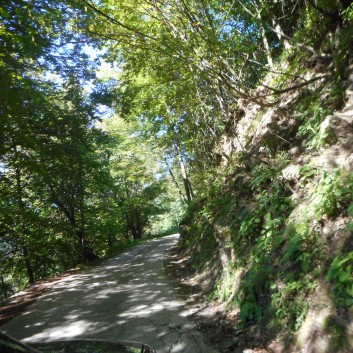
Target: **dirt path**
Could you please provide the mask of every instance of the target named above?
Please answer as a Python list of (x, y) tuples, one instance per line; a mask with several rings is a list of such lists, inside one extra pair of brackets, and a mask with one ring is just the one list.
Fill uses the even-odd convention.
[(174, 245), (177, 240), (177, 236), (173, 235), (138, 246), (109, 260), (94, 268), (81, 273), (69, 276), (56, 283), (52, 288), (26, 309), (26, 311), (0, 327), (0, 330), (26, 342), (39, 342), (75, 338), (94, 338), (114, 340), (133, 340), (142, 341), (151, 345), (160, 353), (216, 353), (213, 349), (207, 346), (201, 333), (197, 331), (190, 317), (194, 312), (187, 307), (165, 276), (163, 265), (163, 259), (168, 249)]

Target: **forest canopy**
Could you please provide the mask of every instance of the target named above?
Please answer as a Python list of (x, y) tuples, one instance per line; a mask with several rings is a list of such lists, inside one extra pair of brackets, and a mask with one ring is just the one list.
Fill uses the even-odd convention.
[[(77, 265), (111, 254), (127, 241), (163, 231), (178, 224), (184, 205), (189, 204), (207, 188), (217, 157), (214, 148), (221, 135), (228, 131), (230, 120), (234, 118), (244, 102), (252, 102), (262, 107), (274, 106), (282, 93), (339, 73), (349, 41), (350, 31), (336, 38), (334, 29), (352, 22), (353, 12), (350, 1), (316, 0), (251, 1), (179, 0), (70, 0), (65, 2), (56, 0), (4, 0), (0, 8), (0, 124), (0, 298), (4, 298), (27, 284)], [(282, 57), (293, 57), (295, 62), (305, 60), (333, 62), (332, 71), (307, 79), (300, 71), (279, 65)], [(114, 74), (96, 75), (103, 63), (114, 68)], [(270, 83), (265, 80), (270, 73), (274, 78)], [(334, 39), (321, 46), (327, 36)]]

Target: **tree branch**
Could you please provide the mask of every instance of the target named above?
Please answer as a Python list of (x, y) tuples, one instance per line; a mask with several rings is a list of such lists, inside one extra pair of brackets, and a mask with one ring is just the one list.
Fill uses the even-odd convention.
[(84, 3), (95, 12), (102, 16), (106, 19), (113, 24), (117, 25), (129, 31), (139, 35), (143, 37), (148, 38), (153, 40), (157, 40), (157, 39), (149, 35), (142, 32), (135, 28), (133, 28), (119, 21), (105, 13), (101, 10), (96, 7), (87, 0), (79, 0)]
[(309, 84), (318, 80), (328, 78), (332, 76), (332, 73), (321, 76), (315, 77), (311, 79), (296, 85), (283, 89), (278, 89), (262, 84), (262, 86), (270, 90), (276, 94), (278, 95), (303, 87)]

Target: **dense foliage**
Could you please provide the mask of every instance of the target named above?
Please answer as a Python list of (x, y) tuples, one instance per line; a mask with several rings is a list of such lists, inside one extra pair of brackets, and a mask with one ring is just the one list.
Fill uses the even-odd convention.
[[(86, 0), (54, 1), (5, 0), (0, 7), (0, 120), (0, 297), (4, 298), (29, 283), (82, 263), (113, 254), (130, 240), (138, 240), (151, 233), (159, 233), (177, 224), (184, 205), (189, 205), (181, 227), (181, 248), (191, 254), (193, 266), (201, 268), (207, 265), (220, 270), (219, 283), (211, 288), (210, 295), (238, 308), (239, 327), (260, 323), (276, 332), (286, 327), (286, 341), (302, 326), (311, 307), (305, 299), (317, 292), (318, 283), (325, 283), (332, 307), (345, 313), (352, 304), (352, 249), (350, 241), (337, 249), (322, 235), (324, 227), (345, 218), (345, 229), (351, 232), (352, 200), (352, 169), (320, 167), (314, 157), (341, 139), (326, 117), (343, 106), (346, 72), (352, 48), (353, 8), (350, 0), (249, 0), (235, 1), (203, 0)], [(293, 180), (282, 176), (298, 149), (304, 155)], [(337, 341), (330, 345), (335, 350), (344, 338), (342, 325), (337, 324)], [(99, 67), (109, 65), (111, 69), (97, 78)]]
[[(170, 219), (160, 216), (168, 211), (171, 203), (178, 209), (178, 197), (174, 195), (172, 185), (168, 198), (166, 188), (167, 178), (160, 151), (151, 152), (152, 146), (145, 141), (134, 139), (134, 129), (128, 130), (119, 125), (104, 129), (101, 124), (102, 105), (106, 100), (104, 90), (108, 83), (99, 83), (95, 74), (100, 62), (91, 56), (86, 45), (88, 38), (82, 31), (82, 26), (74, 19), (87, 20), (90, 16), (79, 3), (52, 1), (7, 1), (1, 5), (0, 46), (1, 85), (0, 89), (1, 139), (0, 164), (0, 298), (4, 298), (36, 280), (50, 276), (82, 263), (110, 254), (127, 242), (152, 232), (164, 231), (178, 223), (177, 211)], [(150, 224), (154, 216), (154, 229)]]

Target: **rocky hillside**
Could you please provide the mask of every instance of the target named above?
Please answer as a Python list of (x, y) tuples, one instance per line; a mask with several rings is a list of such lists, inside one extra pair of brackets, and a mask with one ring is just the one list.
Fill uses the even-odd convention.
[[(229, 315), (235, 316), (239, 332), (250, 330), (260, 338), (261, 346), (273, 352), (301, 352), (310, 353), (351, 352), (353, 348), (353, 217), (353, 56), (341, 26), (337, 25), (331, 31), (327, 31), (320, 45), (321, 52), (332, 53), (319, 56), (301, 52), (297, 47), (279, 60), (274, 70), (286, 72), (281, 78), (270, 73), (258, 89), (259, 97), (272, 95), (272, 99), (265, 105), (242, 102), (238, 104), (214, 152), (218, 162), (206, 195), (194, 200), (181, 224), (180, 251), (190, 257), (189, 263), (197, 272), (200, 283), (210, 300), (217, 301)], [(253, 340), (254, 349), (259, 346), (258, 340)]]

